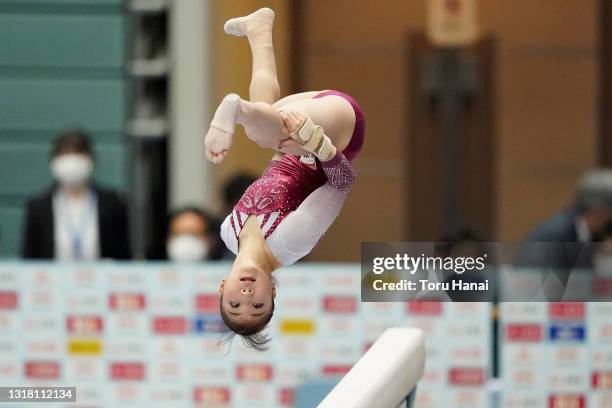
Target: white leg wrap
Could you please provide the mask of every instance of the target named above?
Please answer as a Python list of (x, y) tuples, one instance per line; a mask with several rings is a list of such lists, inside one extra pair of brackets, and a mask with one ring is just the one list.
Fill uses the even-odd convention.
[(212, 121), (210, 125), (225, 132), (233, 134), (235, 131), (235, 125), (238, 112), (240, 105), (240, 97), (236, 94), (227, 94), (224, 98), (216, 111)]
[(305, 119), (298, 129), (290, 134), (291, 138), (301, 143), (303, 149), (314, 154), (314, 155), (320, 159), (326, 159), (331, 155), (333, 148), (330, 138), (325, 134), (321, 126), (315, 125), (311, 118), (306, 117)]

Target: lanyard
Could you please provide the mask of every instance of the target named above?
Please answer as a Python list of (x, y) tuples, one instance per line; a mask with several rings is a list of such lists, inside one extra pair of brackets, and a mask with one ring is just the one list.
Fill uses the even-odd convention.
[(88, 225), (94, 217), (94, 213), (96, 205), (94, 192), (89, 191), (86, 196), (83, 209), (80, 215), (77, 225), (75, 226), (67, 197), (64, 193), (60, 193), (60, 202), (62, 211), (64, 228), (71, 242), (72, 248), (72, 252), (74, 259), (78, 260), (83, 259), (83, 243)]

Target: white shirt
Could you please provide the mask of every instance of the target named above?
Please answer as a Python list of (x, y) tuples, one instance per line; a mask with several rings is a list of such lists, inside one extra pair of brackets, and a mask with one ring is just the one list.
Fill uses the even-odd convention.
[(577, 233), (577, 237), (579, 242), (584, 243), (591, 242), (592, 238), (591, 234), (587, 225), (583, 217), (577, 217), (575, 223)]
[[(98, 209), (96, 196), (90, 191), (79, 199), (69, 198), (62, 191), (58, 189), (53, 196), (52, 204), (53, 208), (55, 252), (55, 259), (63, 261), (80, 260), (95, 260), (100, 258), (100, 249)], [(76, 253), (80, 250), (80, 256)]]

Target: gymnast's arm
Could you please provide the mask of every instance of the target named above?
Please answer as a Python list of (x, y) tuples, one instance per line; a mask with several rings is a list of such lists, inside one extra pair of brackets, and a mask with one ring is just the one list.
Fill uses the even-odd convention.
[(298, 208), (287, 216), (279, 225), (271, 237), (275, 241), (269, 244), (276, 245), (282, 251), (284, 260), (279, 259), (283, 264), (287, 265), (296, 261), (309, 253), (322, 237), (338, 215), (345, 201), (356, 178), (355, 172), (348, 161), (342, 153), (338, 152), (333, 158), (326, 162), (320, 162), (328, 178), (328, 182), (313, 192), (302, 202)]

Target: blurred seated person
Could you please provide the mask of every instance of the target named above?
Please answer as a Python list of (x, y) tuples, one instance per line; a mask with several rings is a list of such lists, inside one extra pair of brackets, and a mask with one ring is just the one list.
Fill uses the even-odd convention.
[(571, 274), (578, 269), (589, 269), (593, 267), (593, 258), (597, 245), (593, 244), (602, 240), (606, 227), (612, 219), (612, 171), (607, 169), (597, 169), (588, 172), (581, 178), (572, 206), (555, 214), (535, 227), (516, 253), (515, 267), (524, 268), (542, 275), (542, 288), (548, 301), (560, 301), (565, 293)]
[(223, 255), (222, 246), (219, 237), (219, 232), (220, 226), (219, 221), (208, 213), (196, 207), (186, 207), (173, 212), (170, 217), (168, 229), (169, 233), (167, 241), (167, 251), (168, 259), (172, 261), (183, 262), (194, 262), (210, 260), (217, 260), (221, 259)]
[(94, 165), (94, 156), (88, 135), (83, 130), (71, 129), (63, 132), (55, 139), (50, 156), (50, 169), (55, 181), (48, 190), (41, 195), (30, 199), (27, 204), (22, 250), (22, 257), (28, 259), (52, 259), (64, 261), (80, 260), (115, 259), (130, 259), (127, 206), (116, 192), (101, 188), (90, 180)]
[(461, 258), (466, 259), (475, 259), (480, 257), (484, 258), (485, 267), (482, 269), (473, 269), (469, 271), (458, 273), (455, 271), (441, 271), (440, 275), (441, 281), (451, 283), (455, 281), (459, 281), (467, 283), (483, 283), (489, 281), (491, 290), (487, 291), (477, 292), (463, 291), (451, 289), (446, 292), (449, 297), (454, 301), (493, 301), (495, 296), (496, 274), (492, 272), (491, 268), (495, 257), (493, 252), (495, 248), (484, 243), (477, 232), (468, 228), (463, 228), (452, 234), (443, 237), (435, 247), (435, 252), (436, 256), (446, 259), (450, 258), (457, 259)]
[(599, 241), (607, 225), (612, 219), (612, 170), (604, 169), (596, 169), (585, 174), (580, 181), (573, 206), (555, 214), (535, 227), (528, 236), (527, 241), (532, 242), (573, 242), (586, 243)]

